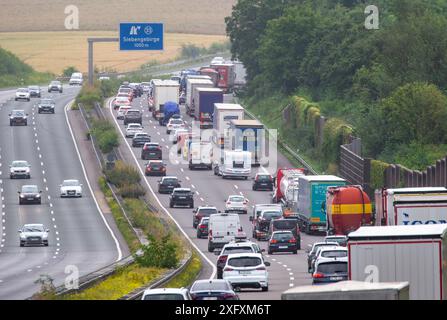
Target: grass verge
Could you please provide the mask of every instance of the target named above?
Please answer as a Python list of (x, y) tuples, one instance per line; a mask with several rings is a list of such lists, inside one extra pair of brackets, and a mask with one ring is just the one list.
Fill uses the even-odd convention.
[(192, 259), (186, 268), (182, 272), (167, 283), (164, 287), (169, 288), (176, 288), (187, 287), (191, 285), (195, 281), (201, 270), (202, 266), (202, 262), (200, 258), (196, 252), (193, 252)]

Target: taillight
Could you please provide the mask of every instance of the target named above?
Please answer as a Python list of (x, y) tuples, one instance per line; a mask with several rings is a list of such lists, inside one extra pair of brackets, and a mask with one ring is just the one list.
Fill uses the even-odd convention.
[(289, 240), (289, 243), (296, 243), (296, 239), (294, 238), (293, 238)]
[(234, 269), (230, 267), (225, 267), (223, 270), (224, 272), (233, 271)]
[(276, 244), (278, 241), (274, 239), (273, 239), (271, 240), (270, 241), (271, 244)]
[(212, 239), (212, 232), (211, 228), (208, 232), (209, 238), (210, 239)]
[(234, 299), (235, 297), (235, 295), (229, 293), (225, 293), (223, 296), (223, 299)]
[(146, 171), (151, 171), (151, 169), (152, 168), (148, 167), (147, 166)]
[(166, 168), (164, 167), (162, 167), (162, 171), (166, 171)]
[(324, 278), (324, 274), (320, 273), (314, 273), (313, 276), (313, 278)]
[(257, 267), (256, 270), (264, 271), (267, 269), (263, 266), (261, 267)]
[(238, 232), (242, 232), (243, 230), (242, 225), (238, 230)]
[(200, 225), (199, 228), (202, 229), (206, 229), (206, 225)]
[(218, 258), (218, 262), (223, 263), (227, 262), (226, 261), (228, 256), (224, 255), (225, 256), (221, 256)]
[(194, 300), (197, 298), (196, 294), (190, 293), (191, 298)]

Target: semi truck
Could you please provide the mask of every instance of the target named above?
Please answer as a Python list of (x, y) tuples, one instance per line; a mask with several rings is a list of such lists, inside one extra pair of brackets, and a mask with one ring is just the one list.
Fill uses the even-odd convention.
[(228, 136), (231, 142), (230, 146), (232, 150), (240, 149), (244, 151), (249, 151), (252, 155), (252, 166), (260, 166), (263, 159), (263, 155), (265, 140), (265, 132), (263, 124), (256, 120), (230, 120), (230, 127)]
[(327, 226), (327, 235), (346, 235), (362, 226), (371, 225), (372, 219), (372, 206), (370, 198), (361, 186), (344, 186), (340, 187), (330, 187), (327, 189), (325, 207)]
[(375, 196), (376, 220), (376, 225), (409, 225), (432, 224), (443, 224), (447, 223), (447, 189), (443, 187), (426, 187), (422, 188), (401, 188), (376, 190)]
[(163, 111), (163, 107), (165, 103), (169, 101), (178, 104), (179, 102), (179, 83), (175, 81), (169, 80), (153, 80), (153, 89), (151, 98), (149, 101), (149, 111), (152, 111), (152, 116), (157, 120), (162, 121), (164, 117)]
[(200, 68), (199, 72), (201, 75), (210, 77), (210, 78), (213, 83), (215, 87), (217, 87), (220, 76), (218, 72), (214, 69), (209, 67), (203, 67), (201, 68)]
[(290, 202), (297, 203), (298, 191), (299, 183), (298, 178), (305, 175), (306, 169), (304, 168), (281, 168), (277, 171), (274, 183), (276, 187), (273, 196), (272, 203), (284, 203), (287, 207), (291, 207), (294, 205)]
[(235, 67), (233, 63), (220, 63), (216, 64), (211, 64), (211, 68), (215, 69), (219, 74), (219, 80), (217, 84), (217, 87), (221, 89), (226, 93), (230, 93), (232, 92), (234, 87), (235, 73)]
[(214, 131), (213, 136), (213, 140), (216, 145), (223, 147), (225, 143), (225, 138), (229, 139), (228, 135), (229, 131), (227, 131), (230, 127), (232, 120), (244, 120), (244, 109), (241, 105), (237, 104), (221, 103), (214, 103), (213, 125)]
[(223, 102), (223, 91), (217, 88), (213, 88), (195, 87), (193, 94), (193, 100), (194, 120), (199, 121), (200, 129), (209, 129), (213, 128), (213, 124), (214, 104)]
[(410, 283), (410, 300), (447, 300), (447, 224), (437, 224), (435, 225), (421, 225), (411, 226), (407, 225), (391, 226), (378, 226), (362, 227), (348, 235), (348, 270), (349, 280), (372, 282), (388, 282), (405, 281)]
[(299, 186), (298, 193), (298, 209), (297, 215), (300, 228), (308, 234), (313, 233), (319, 233), (326, 232), (326, 215), (324, 211), (324, 203), (326, 199), (326, 194), (328, 187), (341, 186), (349, 184), (342, 178), (330, 175), (316, 175), (314, 176), (300, 176), (298, 179)]
[(200, 75), (199, 71), (198, 70), (190, 69), (185, 69), (181, 71), (180, 76), (181, 77), (180, 82), (180, 89), (181, 91), (185, 91), (186, 90), (187, 80), (187, 76)]
[(213, 82), (209, 79), (187, 79), (186, 84), (185, 104), (186, 108), (186, 113), (191, 116), (194, 116), (193, 101), (194, 88), (200, 87), (205, 88), (212, 88), (214, 87)]

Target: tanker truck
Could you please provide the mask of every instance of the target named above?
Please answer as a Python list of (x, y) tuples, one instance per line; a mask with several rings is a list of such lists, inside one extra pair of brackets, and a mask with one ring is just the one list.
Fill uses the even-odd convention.
[(355, 231), (362, 226), (371, 225), (372, 219), (372, 205), (369, 196), (363, 190), (361, 186), (341, 186), (337, 187), (327, 187), (326, 200), (322, 207), (326, 214), (327, 230), (327, 235), (348, 235), (350, 232)]

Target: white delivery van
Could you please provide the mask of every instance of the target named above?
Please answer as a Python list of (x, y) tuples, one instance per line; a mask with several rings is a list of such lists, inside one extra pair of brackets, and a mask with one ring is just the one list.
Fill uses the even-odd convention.
[(214, 173), (215, 175), (222, 176), (224, 179), (228, 177), (237, 178), (244, 178), (246, 181), (251, 174), (251, 161), (252, 159), (251, 152), (247, 151), (237, 150), (232, 151), (228, 150), (224, 152), (224, 157), (219, 162), (215, 162)]
[(447, 223), (447, 188), (441, 187), (426, 187), (422, 188), (402, 188), (377, 190), (375, 195), (376, 219), (376, 225), (410, 225), (433, 224), (443, 224)]
[(395, 282), (408, 281), (410, 285), (410, 300), (447, 300), (447, 224), (437, 224), (435, 225), (398, 226), (382, 226), (362, 227), (348, 235), (348, 250), (349, 254), (348, 267), (349, 280), (372, 282)]
[(214, 129), (213, 134), (213, 140), (215, 144), (219, 146), (223, 146), (225, 142), (225, 139), (229, 139), (230, 137), (228, 129), (230, 129), (230, 125), (232, 120), (244, 120), (244, 109), (241, 105), (237, 104), (221, 103), (214, 103), (213, 126)]
[(69, 81), (69, 85), (82, 85), (83, 83), (83, 77), (82, 73), (78, 72), (74, 72), (76, 73), (72, 73), (72, 74)]
[(211, 143), (207, 142), (194, 142), (190, 139), (188, 153), (188, 161), (190, 170), (201, 168), (211, 170), (212, 168), (213, 148)]
[(238, 214), (223, 213), (219, 213), (210, 215), (208, 226), (208, 251), (212, 252), (216, 249), (223, 248), (224, 245), (229, 243), (239, 238), (247, 238), (243, 232), (242, 228)]

